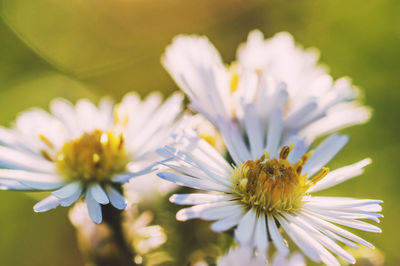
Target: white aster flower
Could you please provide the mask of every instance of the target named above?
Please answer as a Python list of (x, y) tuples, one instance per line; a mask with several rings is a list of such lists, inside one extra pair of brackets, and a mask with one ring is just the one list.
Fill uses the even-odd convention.
[(238, 61), (233, 63), (228, 67), (224, 65), (218, 52), (206, 37), (190, 36), (177, 36), (167, 49), (162, 60), (164, 66), (191, 101), (190, 105), (192, 109), (206, 117), (216, 126), (218, 116), (227, 119), (238, 119), (240, 126), (244, 128), (245, 105), (250, 103), (255, 105), (255, 110), (262, 119), (263, 125), (267, 126), (274, 110), (277, 105), (284, 105), (283, 120), (284, 131), (289, 135), (297, 133), (302, 137), (306, 137), (308, 142), (312, 142), (318, 136), (355, 124), (365, 122), (370, 116), (369, 110), (357, 103), (358, 91), (348, 79), (344, 78), (334, 81), (324, 68), (318, 65), (318, 54), (313, 50), (304, 50), (297, 46), (289, 33), (279, 33), (272, 38), (265, 40), (261, 32), (253, 30), (249, 35), (247, 43), (241, 45), (238, 50)]
[(271, 262), (268, 261), (264, 253), (255, 254), (252, 249), (246, 246), (242, 246), (230, 249), (227, 254), (217, 260), (217, 266), (240, 266), (244, 265), (261, 266), (306, 266), (305, 261), (303, 256), (299, 254), (295, 254), (288, 258), (282, 254), (276, 254)]
[(261, 251), (266, 251), (271, 240), (279, 252), (286, 254), (290, 251), (279, 228), (281, 228), (311, 260), (337, 266), (338, 262), (331, 252), (352, 263), (355, 259), (335, 242), (341, 242), (354, 248), (359, 243), (372, 248), (371, 244), (357, 236), (335, 225), (336, 224), (371, 232), (382, 232), (379, 228), (358, 219), (368, 219), (378, 222), (381, 215), (377, 212), (381, 211), (380, 200), (369, 200), (348, 198), (311, 196), (311, 193), (334, 186), (362, 173), (364, 167), (370, 163), (370, 158), (332, 171), (324, 167), (347, 143), (349, 137), (342, 135), (331, 135), (314, 150), (308, 152), (308, 146), (301, 139), (293, 137), (287, 141), (286, 145), (281, 146), (282, 120), (277, 112), (277, 118), (271, 120), (267, 136), (260, 126), (261, 122), (258, 116), (250, 117), (248, 132), (249, 147), (242, 135), (236, 123), (219, 119), (218, 124), (230, 155), (233, 161), (233, 166), (204, 140), (189, 132), (178, 137), (175, 146), (166, 146), (158, 151), (165, 159), (162, 164), (179, 172), (162, 172), (157, 174), (162, 178), (184, 186), (206, 191), (211, 193), (200, 193), (173, 195), (170, 199), (172, 203), (195, 206), (180, 210), (177, 214), (177, 219), (183, 221), (195, 218), (210, 220), (217, 220), (210, 226), (214, 231), (221, 232), (236, 227), (235, 238), (241, 245), (249, 245)]
[(33, 206), (36, 212), (44, 212), (59, 206), (70, 206), (83, 196), (91, 218), (96, 223), (100, 223), (102, 219), (101, 205), (111, 203), (116, 209), (124, 209), (127, 204), (121, 193), (121, 185), (126, 183), (133, 177), (151, 172), (155, 161), (159, 158), (155, 151), (156, 147), (165, 144), (177, 122), (182, 108), (182, 95), (175, 94), (162, 104), (160, 95), (152, 94), (143, 101), (135, 94), (128, 94), (116, 108), (109, 100), (102, 100), (98, 107), (87, 100), (79, 100), (75, 106), (63, 99), (53, 100), (50, 106), (50, 113), (40, 109), (35, 109), (22, 113), (17, 119), (12, 129), (0, 128), (0, 165), (7, 169), (0, 169), (0, 189), (31, 191), (52, 191), (51, 195)]

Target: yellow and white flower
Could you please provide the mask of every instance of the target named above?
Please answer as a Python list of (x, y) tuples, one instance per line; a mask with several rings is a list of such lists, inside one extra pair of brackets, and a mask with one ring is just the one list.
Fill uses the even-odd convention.
[[(176, 137), (176, 145), (168, 145), (157, 152), (166, 159), (160, 163), (178, 172), (161, 172), (157, 174), (162, 178), (183, 186), (205, 191), (201, 193), (172, 195), (170, 201), (177, 204), (195, 206), (180, 210), (176, 215), (178, 220), (183, 221), (195, 218), (216, 221), (211, 225), (212, 231), (223, 232), (235, 227), (235, 238), (240, 245), (248, 245), (262, 252), (268, 251), (270, 240), (280, 253), (288, 254), (289, 250), (284, 234), (293, 240), (306, 256), (317, 262), (323, 262), (329, 265), (340, 265), (331, 252), (352, 263), (356, 260), (335, 242), (341, 242), (355, 249), (357, 243), (373, 248), (369, 242), (335, 225), (336, 224), (371, 232), (381, 232), (380, 228), (360, 220), (365, 219), (379, 222), (381, 208), (379, 200), (313, 196), (312, 193), (328, 188), (361, 174), (364, 166), (370, 164), (370, 159), (366, 159), (351, 165), (340, 168), (330, 172), (325, 166), (345, 145), (348, 140), (347, 136), (335, 134), (328, 137), (312, 151), (301, 138), (291, 137), (287, 145), (280, 145), (283, 131), (282, 113), (274, 112), (266, 133), (261, 126), (261, 118), (256, 115), (246, 116), (246, 129), (247, 137), (243, 137), (237, 123), (219, 118), (217, 122), (233, 163), (227, 160), (203, 139), (199, 138), (195, 133), (187, 131)], [(245, 108), (253, 114), (254, 106), (249, 105)]]
[(251, 31), (248, 37), (247, 43), (240, 45), (237, 54), (237, 62), (233, 62), (230, 66), (225, 66), (218, 52), (206, 37), (178, 35), (166, 50), (162, 60), (163, 64), (179, 86), (189, 98), (191, 108), (204, 116), (216, 126), (219, 116), (225, 119), (239, 120), (240, 127), (244, 128), (245, 106), (250, 103), (255, 106), (255, 110), (262, 120), (262, 124), (266, 128), (276, 106), (283, 105), (283, 127), (286, 136), (297, 134), (311, 143), (318, 136), (332, 132), (347, 126), (364, 122), (368, 120), (370, 116), (369, 110), (356, 102), (360, 92), (351, 83), (349, 79), (344, 78), (334, 81), (325, 68), (318, 64), (318, 53), (314, 50), (304, 50), (296, 45), (291, 35), (285, 32), (279, 33), (270, 39), (265, 40), (261, 32), (257, 31)]
[(87, 205), (91, 219), (96, 223), (100, 223), (102, 219), (101, 205), (111, 203), (116, 209), (124, 209), (127, 204), (121, 193), (121, 186), (134, 177), (151, 172), (158, 157), (154, 149), (166, 143), (172, 131), (179, 123), (182, 106), (182, 96), (178, 94), (173, 95), (163, 104), (160, 95), (153, 93), (143, 101), (135, 94), (127, 94), (120, 104), (115, 106), (110, 100), (105, 99), (97, 106), (87, 100), (79, 100), (75, 106), (63, 99), (57, 99), (51, 102), (49, 113), (41, 109), (34, 109), (21, 114), (11, 129), (0, 128), (0, 165), (6, 169), (0, 169), (0, 189), (30, 191), (52, 191), (51, 195), (34, 205), (35, 212), (44, 212), (59, 206), (70, 206), (83, 196)]

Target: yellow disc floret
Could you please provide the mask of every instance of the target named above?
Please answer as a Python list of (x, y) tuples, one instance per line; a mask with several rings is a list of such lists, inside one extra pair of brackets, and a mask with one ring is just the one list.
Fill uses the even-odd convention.
[(307, 190), (326, 175), (329, 170), (325, 168), (311, 180), (307, 180), (307, 174), (302, 174), (302, 168), (312, 153), (305, 154), (295, 164), (291, 164), (287, 159), (291, 148), (286, 146), (281, 149), (279, 158), (269, 159), (269, 155), (266, 153), (259, 159), (255, 161), (248, 160), (238, 168), (234, 169), (232, 181), (233, 185), (233, 191), (247, 208), (255, 209), (259, 213), (275, 213), (295, 211), (299, 209), (303, 204), (303, 197), (307, 195)]
[(236, 92), (238, 88), (239, 82), (239, 75), (238, 66), (237, 62), (233, 62), (228, 68), (229, 73), (230, 77), (230, 88), (232, 93)]
[(60, 174), (62, 176), (69, 180), (77, 180), (87, 182), (105, 182), (110, 180), (114, 175), (125, 171), (128, 160), (128, 155), (124, 146), (124, 138), (122, 134), (118, 134), (112, 131), (104, 132), (100, 130), (96, 130), (91, 133), (85, 133), (79, 138), (65, 143), (57, 153), (55, 159), (56, 167)]

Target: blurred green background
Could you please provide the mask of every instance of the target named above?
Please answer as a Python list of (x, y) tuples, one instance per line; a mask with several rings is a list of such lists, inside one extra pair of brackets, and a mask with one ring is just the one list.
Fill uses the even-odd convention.
[[(374, 164), (368, 167), (364, 175), (323, 193), (340, 196), (384, 199), (384, 217), (382, 224), (383, 234), (359, 233), (385, 252), (387, 265), (400, 265), (400, 255), (398, 250), (400, 211), (397, 205), (400, 201), (400, 184), (398, 152), (400, 148), (398, 133), (400, 129), (400, 0), (345, 1), (229, 0), (113, 0), (72, 0), (68, 1), (52, 0), (2, 0), (0, 10), (0, 124), (9, 126), (19, 112), (34, 106), (47, 107), (50, 100), (55, 97), (64, 97), (74, 101), (82, 96), (97, 101), (102, 95), (110, 95), (118, 100), (128, 91), (135, 90), (144, 95), (153, 90), (160, 90), (167, 95), (177, 88), (160, 64), (160, 57), (165, 47), (177, 33), (194, 33), (207, 35), (221, 52), (224, 59), (228, 62), (234, 59), (237, 45), (245, 40), (249, 31), (258, 27), (267, 37), (283, 29), (293, 34), (297, 42), (306, 47), (314, 46), (321, 50), (322, 61), (328, 65), (334, 78), (347, 75), (364, 90), (365, 97), (364, 102), (374, 109), (373, 118), (368, 124), (345, 130), (351, 137), (351, 141), (330, 166), (336, 167), (354, 162), (368, 156), (373, 158)], [(62, 207), (45, 214), (36, 214), (31, 210), (35, 200), (23, 194), (4, 191), (0, 193), (0, 265), (84, 265), (76, 245), (75, 233), (67, 218), (67, 210)]]

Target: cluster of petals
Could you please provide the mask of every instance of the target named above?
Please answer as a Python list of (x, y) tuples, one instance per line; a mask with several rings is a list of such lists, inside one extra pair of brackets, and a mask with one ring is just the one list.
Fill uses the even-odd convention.
[[(90, 217), (96, 223), (100, 223), (102, 219), (101, 205), (110, 204), (118, 209), (124, 209), (127, 204), (119, 189), (121, 185), (127, 183), (131, 178), (148, 173), (153, 170), (155, 161), (159, 158), (155, 152), (156, 148), (166, 143), (175, 127), (181, 122), (182, 102), (182, 95), (176, 93), (163, 103), (160, 95), (156, 93), (151, 94), (144, 101), (134, 93), (126, 95), (118, 106), (108, 99), (103, 99), (97, 106), (85, 99), (78, 101), (75, 106), (65, 99), (56, 99), (50, 103), (50, 113), (40, 109), (29, 110), (20, 115), (11, 129), (0, 127), (0, 165), (5, 169), (0, 169), (0, 189), (30, 191), (51, 191), (51, 195), (42, 200), (33, 207), (36, 212), (44, 212), (59, 206), (70, 206), (83, 196), (87, 205)], [(96, 130), (107, 132), (115, 130), (124, 136), (123, 144), (128, 156), (128, 161), (124, 172), (110, 176), (106, 181), (85, 183), (81, 180), (70, 180), (60, 174), (54, 162), (44, 155), (57, 152), (66, 143)]]
[[(337, 243), (342, 243), (355, 249), (360, 244), (373, 248), (372, 244), (339, 226), (344, 226), (370, 232), (382, 232), (379, 228), (362, 220), (366, 219), (379, 222), (381, 208), (379, 200), (313, 196), (311, 194), (336, 185), (361, 174), (371, 160), (365, 159), (353, 164), (333, 170), (320, 180), (318, 174), (348, 142), (348, 136), (335, 134), (329, 136), (310, 153), (313, 140), (318, 137), (347, 126), (363, 122), (369, 118), (369, 111), (357, 102), (358, 90), (352, 86), (349, 80), (344, 78), (334, 82), (325, 69), (317, 64), (318, 56), (313, 50), (305, 51), (295, 45), (289, 33), (280, 33), (266, 41), (259, 31), (250, 32), (247, 43), (240, 45), (238, 52), (238, 62), (229, 68), (224, 65), (218, 52), (205, 37), (189, 36), (178, 36), (166, 50), (163, 61), (165, 67), (191, 101), (191, 108), (208, 119), (221, 132), (229, 157), (225, 157), (194, 132), (187, 130), (175, 135), (175, 145), (167, 145), (158, 151), (165, 159), (160, 163), (175, 171), (158, 173), (160, 177), (180, 185), (203, 191), (199, 193), (173, 195), (170, 199), (173, 203), (194, 206), (180, 210), (176, 218), (183, 221), (195, 218), (213, 221), (211, 229), (220, 233), (235, 227), (235, 238), (240, 245), (247, 245), (261, 252), (268, 251), (271, 242), (281, 254), (289, 254), (289, 247), (285, 238), (290, 238), (307, 257), (314, 261), (332, 265), (339, 265), (336, 255), (351, 263), (355, 262), (355, 258)], [(311, 184), (298, 209), (287, 211), (261, 211), (243, 203), (243, 198), (234, 191), (233, 172), (249, 161), (257, 161), (266, 153), (272, 159), (279, 159), (279, 154), (284, 148), (291, 146), (291, 151), (287, 158), (288, 163), (294, 164), (300, 160), (304, 154), (313, 154), (299, 171)]]
[(218, 122), (218, 116), (227, 119), (238, 119), (241, 127), (245, 127), (246, 115), (246, 106), (251, 103), (262, 121), (263, 126), (267, 126), (275, 109), (280, 105), (284, 105), (283, 120), (284, 131), (288, 134), (297, 134), (311, 142), (317, 137), (354, 124), (362, 123), (368, 120), (370, 116), (370, 110), (358, 103), (359, 90), (353, 86), (348, 78), (342, 78), (334, 81), (325, 68), (318, 64), (318, 52), (312, 49), (304, 50), (296, 45), (291, 35), (286, 32), (279, 33), (270, 39), (265, 39), (260, 31), (250, 31), (247, 42), (240, 45), (237, 54), (237, 60), (228, 67), (224, 64), (219, 53), (206, 37), (181, 35), (174, 38), (173, 42), (167, 48), (162, 60), (166, 69), (189, 98), (191, 108), (204, 116), (216, 126)]
[[(175, 216), (181, 221), (197, 218), (213, 221), (210, 228), (218, 233), (234, 229), (234, 236), (240, 247), (232, 250), (218, 261), (218, 265), (304, 265), (304, 257), (298, 254), (286, 259), (291, 249), (289, 239), (311, 260), (329, 265), (339, 265), (337, 256), (350, 263), (355, 263), (354, 257), (341, 246), (345, 245), (356, 250), (358, 244), (373, 248), (372, 244), (342, 227), (347, 227), (369, 232), (382, 232), (378, 227), (364, 220), (379, 222), (382, 200), (319, 196), (314, 197), (313, 193), (332, 187), (363, 173), (365, 166), (372, 162), (369, 158), (328, 172), (326, 166), (348, 142), (348, 136), (331, 133), (348, 126), (365, 122), (370, 118), (369, 109), (359, 103), (359, 91), (348, 78), (333, 79), (319, 62), (318, 51), (311, 49), (305, 50), (296, 45), (290, 33), (282, 32), (267, 40), (260, 31), (251, 31), (246, 43), (241, 44), (237, 52), (237, 61), (228, 66), (224, 64), (218, 52), (206, 37), (178, 35), (167, 48), (162, 60), (163, 65), (190, 100), (190, 107), (199, 115), (186, 117), (182, 113), (182, 94), (172, 94), (163, 104), (161, 97), (155, 92), (142, 101), (136, 94), (127, 94), (118, 105), (105, 98), (97, 106), (87, 100), (80, 100), (75, 105), (61, 98), (51, 102), (49, 112), (37, 108), (21, 113), (11, 128), (0, 127), (0, 189), (27, 191), (51, 191), (50, 195), (34, 206), (35, 212), (44, 212), (59, 206), (70, 206), (83, 197), (90, 217), (95, 224), (102, 221), (102, 205), (110, 204), (121, 211), (128, 205), (121, 188), (133, 178), (153, 172), (157, 166), (164, 169), (157, 174), (160, 178), (176, 184), (198, 190), (194, 193), (172, 195), (169, 200), (177, 205), (193, 205), (182, 209)], [(248, 201), (236, 189), (235, 172), (250, 162), (277, 161), (281, 159), (290, 167), (296, 165), (296, 177), (301, 176), (306, 185), (294, 208), (274, 210), (269, 204), (259, 208), (260, 202)], [(98, 141), (107, 143), (109, 135), (95, 132), (112, 132), (120, 137), (115, 149), (123, 149), (124, 160), (108, 161), (107, 170), (98, 175), (80, 176), (86, 165), (73, 166), (71, 170), (57, 164), (55, 159), (69, 142), (78, 147), (94, 131)], [(223, 143), (223, 147), (215, 147), (199, 135), (199, 120), (210, 124)], [(266, 256), (273, 245), (278, 253), (269, 264)], [(312, 144), (315, 139), (328, 135), (315, 149)], [(101, 156), (93, 152), (93, 169)], [(282, 201), (287, 200), (287, 190), (280, 189)], [(156, 186), (157, 182), (146, 177), (148, 186)], [(274, 183), (278, 175), (271, 174)], [(122, 167), (112, 167), (114, 162)], [(79, 176), (69, 177), (70, 172)]]
[[(177, 219), (183, 221), (195, 218), (214, 221), (211, 225), (212, 231), (223, 232), (235, 227), (235, 238), (241, 245), (248, 245), (262, 251), (268, 250), (271, 240), (279, 252), (286, 254), (290, 251), (279, 229), (278, 224), (284, 231), (311, 260), (337, 266), (338, 262), (331, 252), (354, 264), (354, 258), (336, 243), (339, 242), (357, 249), (356, 243), (373, 248), (372, 244), (335, 224), (370, 232), (382, 232), (379, 228), (361, 220), (366, 219), (379, 222), (381, 208), (379, 200), (360, 199), (336, 197), (311, 196), (312, 193), (329, 188), (361, 174), (364, 167), (370, 163), (370, 159), (365, 159), (354, 164), (339, 168), (330, 172), (321, 180), (309, 188), (300, 209), (292, 211), (276, 213), (266, 211), (260, 215), (254, 208), (249, 208), (243, 204), (240, 197), (233, 191), (232, 176), (235, 167), (239, 167), (248, 160), (257, 160), (263, 150), (267, 150), (272, 158), (277, 158), (281, 134), (275, 134), (277, 138), (264, 137), (263, 130), (259, 131), (254, 127), (249, 138), (250, 145), (246, 146), (245, 139), (240, 134), (239, 128), (232, 122), (225, 121), (221, 131), (230, 155), (234, 162), (233, 166), (219, 153), (203, 139), (197, 137), (196, 132), (187, 132), (177, 136), (175, 145), (168, 145), (157, 152), (166, 159), (160, 163), (176, 171), (157, 173), (160, 177), (180, 185), (204, 191), (200, 193), (176, 194), (170, 198), (171, 202), (182, 205), (195, 205), (181, 210), (177, 214)], [(347, 136), (334, 134), (327, 138), (313, 150), (312, 155), (302, 169), (301, 175), (307, 175), (309, 181), (344, 147), (348, 140)], [(293, 148), (288, 158), (289, 163), (295, 163), (308, 149), (303, 140), (292, 138)], [(268, 136), (277, 128), (281, 128), (281, 124), (270, 124)], [(263, 143), (255, 152), (251, 143)], [(257, 121), (257, 116), (252, 118)]]

